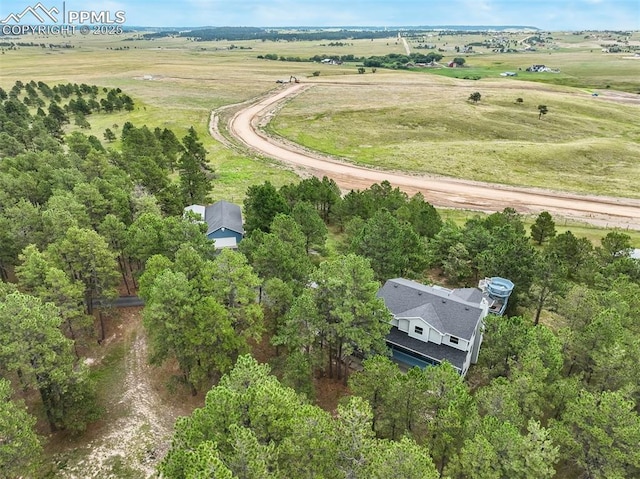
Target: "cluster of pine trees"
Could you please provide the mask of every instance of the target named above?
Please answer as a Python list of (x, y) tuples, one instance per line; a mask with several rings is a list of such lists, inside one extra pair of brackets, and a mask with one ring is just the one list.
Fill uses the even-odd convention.
[[(25, 83), (18, 80), (8, 92), (0, 87), (0, 101), (9, 100), (9, 113), (16, 116), (16, 124), (11, 126), (20, 128), (24, 126), (25, 121), (45, 128), (50, 134), (59, 139), (64, 135), (63, 127), (69, 123), (72, 117), (74, 124), (84, 129), (92, 127), (86, 117), (94, 113), (111, 113), (117, 111), (133, 111), (135, 105), (131, 97), (122, 92), (120, 88), (111, 89), (85, 84), (59, 84), (52, 87), (45, 83), (32, 81)], [(21, 145), (18, 137), (18, 143), (9, 142), (6, 146), (7, 137), (3, 137), (0, 143), (5, 148), (14, 148), (7, 153), (14, 153), (29, 149), (28, 145)], [(35, 114), (43, 123), (29, 121), (30, 110), (35, 110)], [(14, 136), (15, 131), (11, 129), (8, 136)]]
[[(206, 152), (192, 127), (180, 142), (172, 131), (123, 124), (121, 135), (121, 150), (105, 149), (97, 138), (77, 131), (65, 134), (68, 115), (88, 103), (94, 114), (108, 114), (109, 108), (95, 107), (102, 92), (95, 86), (70, 84), (51, 87), (34, 82), (18, 83), (8, 92), (0, 91), (0, 277), (0, 426), (0, 477), (17, 477), (28, 472), (37, 461), (41, 440), (34, 432), (35, 419), (27, 413), (22, 402), (13, 400), (11, 390), (38, 401), (51, 431), (65, 430), (79, 434), (102, 413), (83, 355), (91, 344), (104, 339), (105, 326), (102, 308), (117, 296), (120, 284), (131, 292), (148, 257), (161, 252), (171, 258), (185, 242), (213, 254), (213, 247), (205, 238), (200, 225), (181, 218), (184, 205), (205, 200), (211, 188), (212, 173), (206, 161)], [(129, 97), (117, 90), (103, 90), (104, 101), (134, 106)], [(178, 170), (177, 181), (170, 178), (173, 171)]]
[[(51, 429), (82, 430), (101, 413), (83, 358), (87, 343), (105, 338), (101, 307), (118, 294), (118, 287), (139, 292), (146, 301), (143, 317), (149, 340), (150, 362), (158, 364), (175, 359), (182, 382), (193, 392), (211, 387), (205, 406), (177, 423), (173, 446), (159, 468), (165, 477), (417, 477), (537, 478), (583, 474), (587, 477), (634, 477), (640, 474), (640, 386), (632, 371), (640, 358), (640, 264), (629, 257), (630, 237), (622, 232), (608, 233), (597, 247), (569, 232), (557, 234), (552, 216), (541, 213), (529, 231), (514, 209), (474, 218), (461, 225), (445, 220), (419, 193), (411, 198), (386, 182), (343, 195), (332, 180), (312, 178), (278, 188), (267, 182), (249, 187), (244, 204), (246, 236), (238, 251), (216, 252), (199, 223), (181, 217), (185, 205), (207, 202), (213, 176), (203, 146), (192, 127), (180, 141), (171, 130), (123, 124), (116, 149), (104, 147), (98, 139), (77, 131), (65, 134), (57, 117), (65, 108), (31, 84), (50, 103), (40, 108), (18, 99), (26, 84), (14, 89), (0, 102), (0, 329), (0, 423), (5, 433), (0, 442), (0, 476), (25, 475), (41, 447), (33, 430), (34, 420), (10, 392), (22, 390), (37, 395)], [(479, 364), (464, 383), (449, 365), (403, 373), (386, 356), (385, 340), (391, 316), (376, 293), (383, 280), (399, 276), (423, 280), (434, 274), (453, 285), (473, 285), (484, 276), (506, 276), (517, 285), (506, 317), (487, 317)], [(348, 384), (352, 393), (333, 416), (313, 405), (315, 377), (326, 374)], [(253, 342), (266, 336), (277, 351), (272, 365), (280, 381), (246, 355)], [(57, 86), (57, 95), (78, 100), (75, 86)], [(352, 373), (353, 357), (365, 356), (362, 372)], [(82, 94), (92, 96), (93, 87), (77, 87)]]
[[(557, 235), (552, 216), (542, 212), (528, 231), (519, 215), (513, 209), (469, 220), (463, 225), (442, 221), (436, 210), (419, 195), (411, 197), (385, 183), (341, 196), (332, 180), (312, 178), (277, 189), (269, 182), (249, 188), (245, 204), (247, 236), (239, 246), (263, 282), (261, 294), (265, 324), (279, 355), (273, 363), (282, 385), (291, 387), (308, 398), (314, 398), (314, 376), (326, 374), (347, 381), (353, 394), (368, 401), (367, 428), (379, 440), (409, 442), (427, 452), (441, 477), (513, 477), (534, 478), (583, 474), (588, 477), (633, 477), (640, 472), (640, 457), (634, 445), (640, 440), (639, 383), (631, 371), (640, 354), (637, 319), (640, 314), (640, 264), (630, 257), (630, 237), (622, 232), (609, 232), (597, 247), (568, 231)], [(374, 320), (388, 321), (374, 295), (381, 281), (398, 275), (422, 280), (428, 272), (439, 274), (452, 285), (472, 285), (485, 275), (511, 278), (517, 286), (506, 317), (487, 317), (479, 365), (471, 372), (470, 383), (463, 382), (449, 366), (403, 373), (384, 354), (385, 329)], [(181, 444), (183, 436), (207, 443), (207, 461), (219, 461), (236, 477), (244, 477), (246, 462), (236, 463), (240, 445), (219, 442), (209, 402), (178, 428), (176, 443), (163, 467), (169, 477), (181, 477), (181, 453), (195, 450), (196, 443)], [(234, 424), (257, 441), (257, 451), (269, 451), (258, 461), (266, 477), (285, 477), (292, 472), (282, 463), (286, 439), (268, 436), (250, 419), (238, 418)], [(376, 461), (362, 454), (357, 466), (340, 464), (340, 452), (331, 459), (332, 473), (323, 472), (319, 477), (358, 477)], [(353, 353), (367, 352), (363, 372), (349, 375)], [(327, 246), (327, 228), (342, 234)], [(217, 401), (216, 416), (234, 414)], [(213, 429), (203, 432), (194, 422), (204, 422)], [(294, 437), (309, 437), (292, 425)], [(274, 416), (280, 414), (278, 404), (269, 405)], [(298, 409), (310, 408), (302, 398)], [(224, 394), (215, 387), (209, 395)], [(294, 462), (305, 462), (301, 455)]]

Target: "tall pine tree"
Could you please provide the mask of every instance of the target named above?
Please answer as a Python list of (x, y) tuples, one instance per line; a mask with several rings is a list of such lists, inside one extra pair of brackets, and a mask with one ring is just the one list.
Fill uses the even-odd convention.
[(208, 200), (208, 194), (211, 188), (211, 182), (213, 170), (207, 162), (206, 157), (206, 151), (202, 143), (198, 141), (198, 137), (195, 129), (191, 127), (188, 134), (182, 140), (185, 150), (180, 157), (178, 164), (179, 168), (180, 182), (180, 188), (186, 205), (197, 204), (205, 204)]

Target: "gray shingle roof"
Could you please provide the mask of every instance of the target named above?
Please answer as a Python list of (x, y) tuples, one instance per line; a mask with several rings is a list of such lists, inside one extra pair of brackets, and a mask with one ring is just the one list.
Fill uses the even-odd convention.
[(473, 303), (480, 304), (483, 298), (483, 294), (481, 290), (477, 288), (461, 288), (453, 290), (452, 294), (466, 301)]
[(207, 235), (212, 233), (222, 228), (231, 230), (241, 234), (244, 234), (241, 209), (238, 205), (222, 200), (210, 205), (206, 206), (204, 219), (208, 226)]
[(421, 318), (425, 320), (436, 329), (441, 332), (444, 332), (445, 328), (436, 312), (436, 311), (432, 303), (427, 303), (418, 306), (410, 310), (402, 312), (402, 316), (407, 318), (412, 317), (416, 317)]
[(450, 335), (469, 340), (475, 331), (483, 313), (479, 303), (467, 301), (449, 291), (420, 284), (406, 279), (396, 278), (387, 281), (379, 291), (377, 295), (383, 299), (387, 307), (396, 318), (413, 317), (420, 317), (441, 333)]
[(442, 362), (446, 360), (461, 371), (463, 368), (467, 353), (463, 351), (445, 345), (422, 341), (411, 337), (401, 331), (396, 327), (392, 327), (386, 338), (387, 343), (393, 344), (428, 357), (437, 361)]

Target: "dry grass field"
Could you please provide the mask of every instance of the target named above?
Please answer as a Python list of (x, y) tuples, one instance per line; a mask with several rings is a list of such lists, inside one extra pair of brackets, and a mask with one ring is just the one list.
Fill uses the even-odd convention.
[[(638, 197), (640, 147), (639, 106), (605, 101), (616, 85), (628, 91), (639, 89), (640, 60), (627, 59), (628, 54), (603, 54), (599, 45), (613, 40), (599, 35), (548, 33), (554, 40), (534, 52), (498, 54), (476, 46), (473, 54), (464, 54), (467, 67), (459, 69), (413, 70), (367, 69), (365, 75), (357, 74), (357, 63), (330, 65), (257, 59), (259, 55), (273, 54), (304, 58), (321, 54), (366, 56), (404, 53), (403, 44), (394, 37), (370, 40), (345, 40), (343, 46), (329, 46), (330, 41), (209, 41), (195, 42), (183, 37), (140, 41), (138, 33), (119, 36), (24, 37), (20, 41), (68, 43), (74, 48), (20, 47), (0, 54), (0, 85), (8, 90), (15, 81), (41, 80), (50, 84), (72, 82), (120, 88), (136, 100), (136, 110), (129, 114), (91, 115), (92, 133), (101, 138), (105, 128), (127, 122), (173, 128), (180, 137), (193, 124), (208, 150), (219, 177), (212, 196), (241, 200), (249, 184), (268, 179), (279, 185), (294, 180), (296, 175), (277, 165), (222, 146), (208, 136), (207, 121), (211, 109), (252, 99), (277, 87), (275, 80), (294, 76), (317, 85), (285, 106), (271, 125), (272, 130), (311, 148), (345, 157), (352, 161), (380, 167), (449, 175), (464, 178), (604, 194)], [(443, 62), (459, 55), (454, 47), (485, 40), (488, 35), (434, 35), (408, 39), (413, 52), (421, 40), (443, 50)], [(561, 74), (520, 72), (517, 78), (500, 78), (500, 72), (524, 67), (539, 62), (561, 69)], [(530, 34), (513, 32), (508, 39), (520, 45)], [(549, 113), (539, 121), (536, 107), (540, 104), (548, 105)], [(466, 99), (475, 90), (483, 95), (477, 106)], [(640, 44), (640, 35), (636, 32), (628, 40), (631, 45)], [(451, 77), (475, 75), (482, 79), (475, 81)], [(590, 96), (596, 87), (600, 97)]]
[[(640, 127), (637, 122), (640, 105), (627, 105), (606, 101), (606, 94), (597, 97), (565, 87), (551, 87), (508, 79), (471, 81), (444, 79), (429, 75), (405, 74), (406, 81), (379, 84), (335, 85), (317, 86), (298, 96), (282, 109), (271, 125), (273, 131), (315, 150), (343, 157), (351, 161), (383, 168), (421, 172), (504, 184), (546, 187), (563, 190), (620, 196), (639, 197), (637, 185), (640, 176)], [(479, 91), (483, 98), (476, 105), (468, 100), (469, 94)], [(548, 114), (539, 119), (538, 107), (541, 103), (548, 106)]]

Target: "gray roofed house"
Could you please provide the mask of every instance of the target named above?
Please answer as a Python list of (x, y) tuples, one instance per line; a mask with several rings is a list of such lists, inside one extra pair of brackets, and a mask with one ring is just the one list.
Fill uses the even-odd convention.
[(205, 206), (199, 205), (192, 205), (185, 208), (185, 212), (188, 211), (198, 214), (207, 225), (207, 230), (206, 234), (207, 238), (214, 240), (216, 248), (223, 248), (225, 247), (236, 248), (238, 243), (243, 239), (244, 232), (241, 208), (237, 205), (223, 200), (221, 200), (213, 204)]
[(392, 328), (386, 340), (397, 360), (413, 365), (439, 364), (447, 359), (464, 377), (471, 363), (477, 362), (482, 336), (482, 320), (488, 313), (489, 303), (480, 290), (475, 288), (467, 288), (451, 290), (437, 286), (429, 286), (401, 278), (387, 280), (377, 295), (383, 299), (387, 307), (393, 315)]

